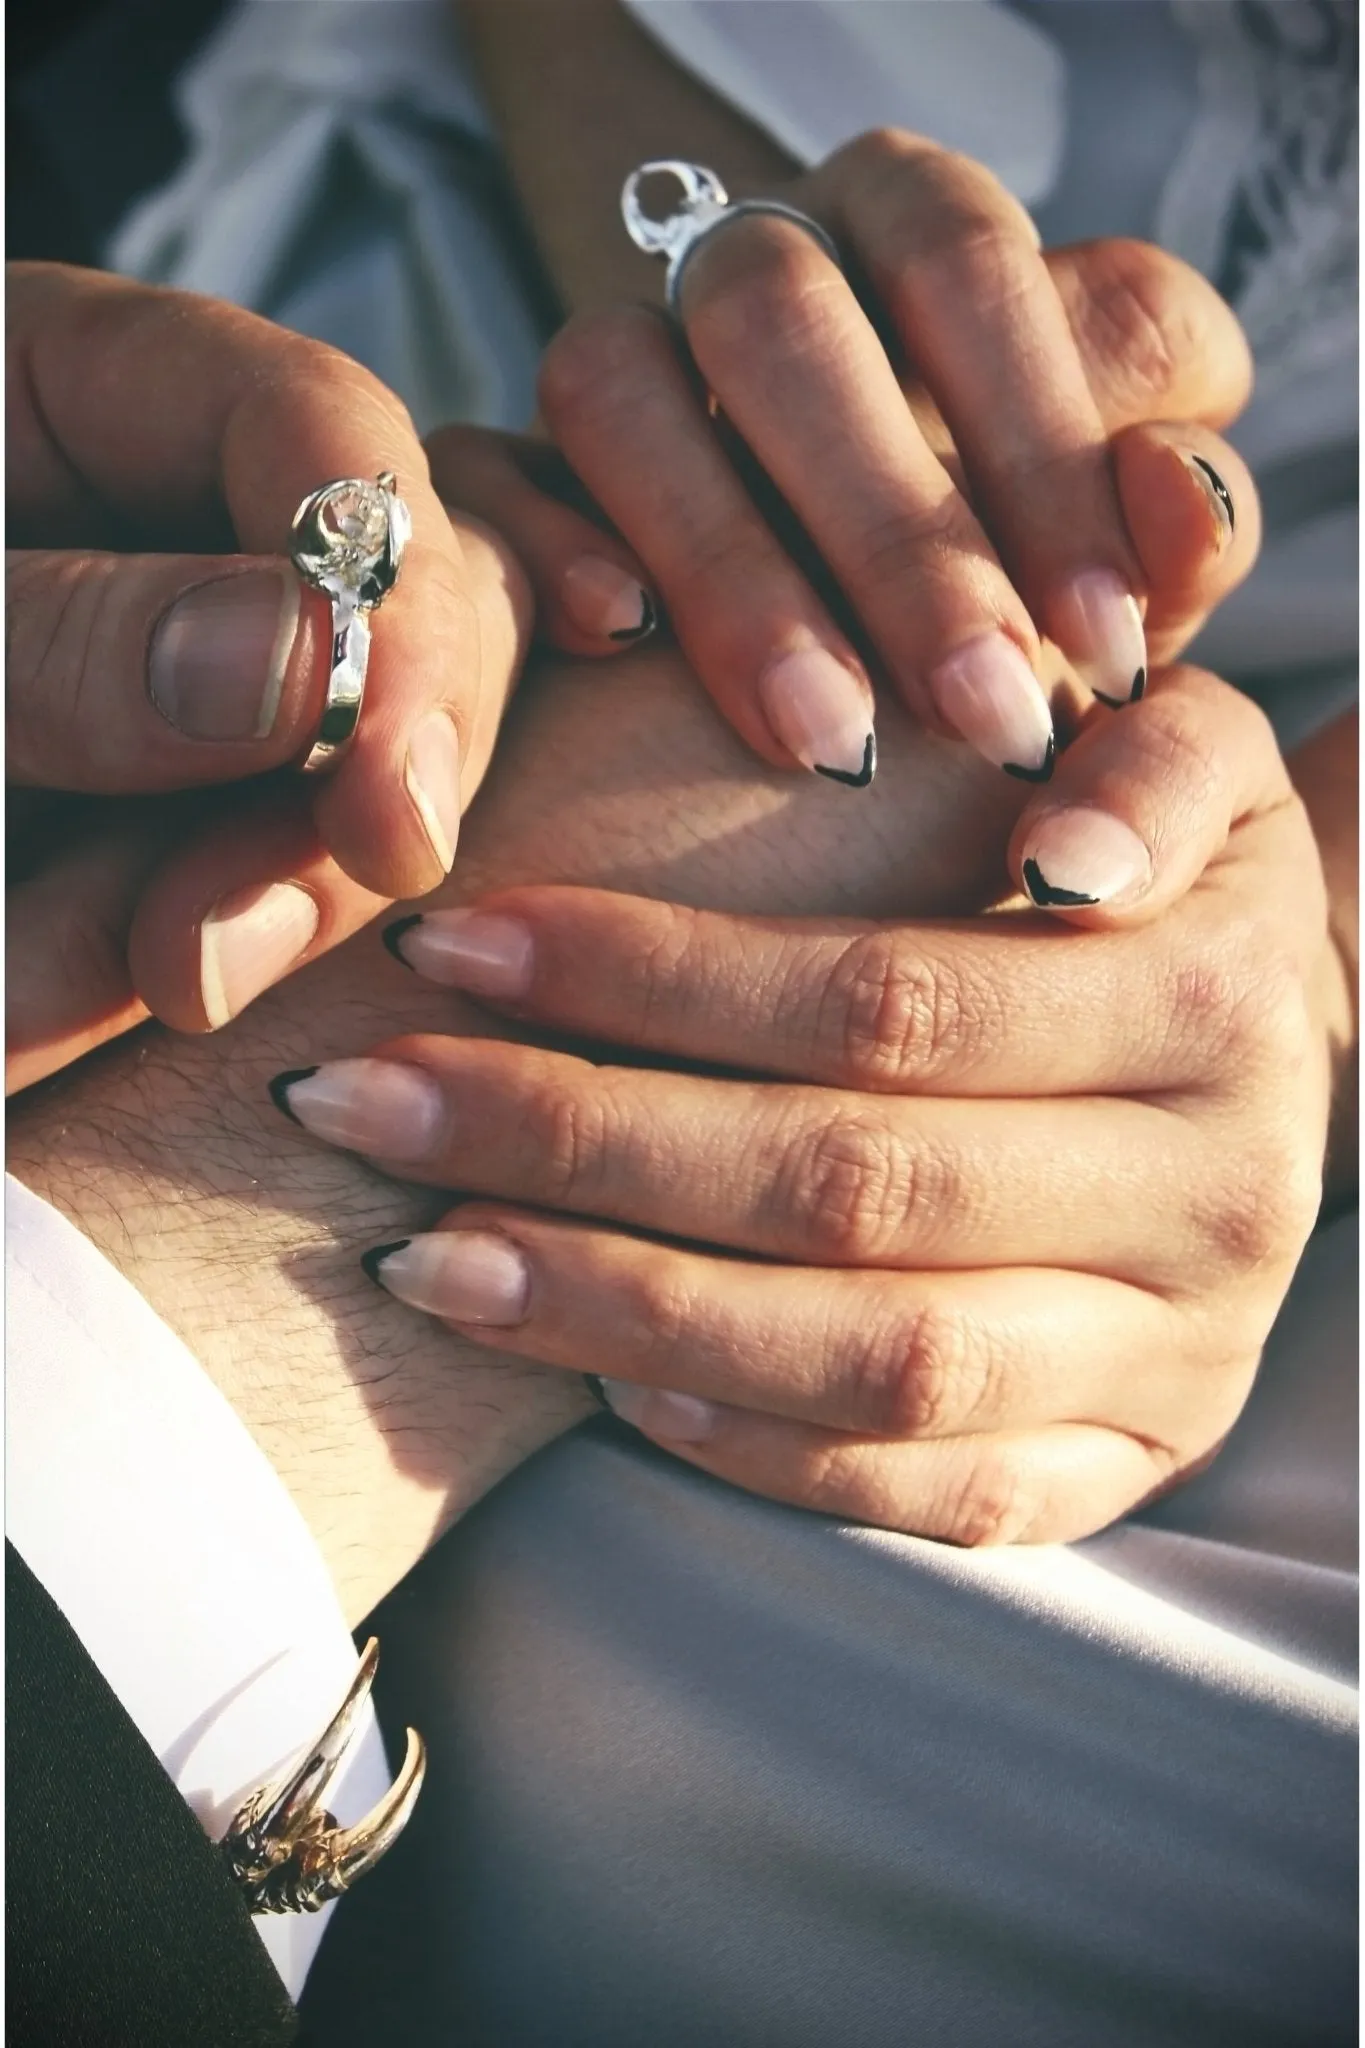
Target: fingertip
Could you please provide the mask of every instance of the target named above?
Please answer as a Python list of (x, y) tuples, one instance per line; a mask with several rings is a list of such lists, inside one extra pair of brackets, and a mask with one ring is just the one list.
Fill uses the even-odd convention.
[(1150, 891), (1153, 879), (1153, 857), (1143, 838), (1120, 818), (1092, 804), (1076, 803), (1050, 809), (1024, 820), (1019, 836), (1017, 873), (1025, 893), (1036, 908), (1061, 914), (1087, 913), (1086, 922), (1104, 922), (1131, 909)]

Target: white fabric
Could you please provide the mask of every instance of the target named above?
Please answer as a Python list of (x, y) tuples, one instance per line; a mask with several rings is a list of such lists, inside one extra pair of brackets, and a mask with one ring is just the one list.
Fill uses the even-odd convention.
[(220, 296), (344, 348), (399, 392), (423, 431), (455, 418), (497, 426), (522, 425), (530, 416), (542, 336), (505, 245), (506, 218), (488, 203), (487, 124), (460, 57), (450, 0), (243, 0), (181, 79), (176, 99), (191, 145), (183, 169), (169, 185), (133, 211), (107, 252), (110, 268)]
[(1346, 1216), (1311, 1242), (1246, 1409), (1213, 1467), (1149, 1512), (1073, 1547), (968, 1552), (775, 1507), (666, 1457), (603, 1418), (525, 1465), (438, 1546), (381, 1619), (405, 1711), (444, 1739), (426, 1825), (392, 1890), (321, 1972), (313, 2024), (333, 2048), (452, 2037), (538, 2048), (997, 2048), (1346, 2048), (1357, 2039), (1356, 1216)]
[[(356, 1655), (323, 1560), (293, 1500), (234, 1412), (189, 1352), (132, 1287), (67, 1220), (9, 1176), (6, 1181), (7, 1351), (6, 1515), (8, 1536), (68, 1620), (88, 1653), (210, 1836), (218, 1837), (244, 1795), (287, 1763), (327, 1723), (355, 1673)], [(269, 1916), (254, 1923), (291, 1997), (297, 2000), (331, 1908), (314, 1915)], [(372, 1711), (328, 1802), (342, 1820), (358, 1820), (385, 1791), (390, 1778)]]
[[(1085, 231), (1148, 235), (1215, 276), (1239, 208), (1268, 242), (1231, 294), (1258, 350), (1258, 394), (1230, 436), (1256, 472), (1266, 506), (1266, 534), (1256, 574), (1216, 613), (1194, 652), (1263, 699), (1287, 745), (1336, 713), (1355, 691), (1358, 519), (1341, 471), (1354, 468), (1356, 382), (1354, 70), (1313, 63), (1312, 41), (1326, 20), (1350, 34), (1349, 0), (1324, 0), (1323, 10), (1262, 9), (1255, 23), (1229, 0), (1105, 0), (1104, 6), (992, 0), (624, 0), (672, 56), (806, 163), (878, 123), (915, 127), (986, 162), (1025, 204), (1061, 220), (1103, 191), (1107, 217)], [(488, 130), (445, 0), (243, 0), (183, 77), (179, 100), (192, 145), (181, 173), (128, 219), (109, 250), (113, 268), (222, 295), (348, 350), (398, 391), (424, 431), (450, 418), (521, 428), (533, 413), (538, 318), (487, 193), (495, 174)]]
[(926, 23), (922, 6), (854, 4), (854, 0), (624, 0), (627, 7), (682, 64), (767, 131), (799, 162), (813, 164), (859, 133), (884, 125), (915, 129), (992, 166), (1025, 206), (1043, 197), (1053, 185), (1061, 156), (1065, 103), (1065, 66), (1048, 38), (992, 0), (935, 0), (932, 22)]
[[(1323, 489), (1280, 517), (1274, 473), (1343, 450), (1353, 471), (1357, 416), (1357, 156), (1350, 0), (1327, 0), (1326, 11), (1262, 8), (1255, 21), (1231, 0), (1173, 0), (1171, 15), (1182, 36), (1150, 63), (1169, 30), (1155, 1), (1047, 7), (1045, 28), (981, 0), (623, 0), (672, 55), (806, 164), (870, 127), (890, 122), (922, 131), (985, 162), (1026, 205), (1063, 202), (1092, 183), (1091, 158), (1064, 148), (1067, 128), (1085, 118), (1092, 153), (1121, 134), (1130, 188), (1161, 167), (1154, 217), (1104, 219), (1088, 231), (1138, 234), (1169, 248), (1221, 284), (1246, 327), (1257, 361), (1257, 394), (1230, 435), (1266, 494), (1266, 532), (1257, 572), (1216, 614), (1193, 653), (1250, 689), (1291, 669), (1330, 669), (1306, 723), (1323, 723), (1352, 698), (1358, 634), (1358, 511)], [(1265, 247), (1232, 283), (1222, 272), (1238, 209), (1252, 218)], [(1184, 102), (1191, 83), (1195, 115), (1171, 160), (1149, 94)], [(1305, 723), (1297, 706), (1267, 703), (1286, 741)], [(1343, 42), (1339, 60), (1315, 64), (1313, 45), (1336, 25)], [(1141, 76), (1143, 121), (1133, 122), (1133, 77)], [(1134, 161), (1145, 135), (1150, 155), (1138, 178)]]

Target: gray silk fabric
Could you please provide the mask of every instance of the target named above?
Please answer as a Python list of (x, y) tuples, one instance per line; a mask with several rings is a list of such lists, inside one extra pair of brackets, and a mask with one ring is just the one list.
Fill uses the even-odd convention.
[(1243, 1420), (1211, 1472), (1153, 1513), (1073, 1548), (972, 1554), (847, 1527), (757, 1501), (679, 1466), (604, 1418), (526, 1466), (437, 1550), (377, 1616), (390, 1736), (410, 1718), (429, 1737), (432, 1775), (405, 1849), (343, 1908), (310, 1983), (306, 2013), (331, 2042), (494, 2042), (512, 2048), (905, 2048), (1164, 2048), (1346, 2042), (1355, 2039), (1355, 1217), (1311, 1245)]

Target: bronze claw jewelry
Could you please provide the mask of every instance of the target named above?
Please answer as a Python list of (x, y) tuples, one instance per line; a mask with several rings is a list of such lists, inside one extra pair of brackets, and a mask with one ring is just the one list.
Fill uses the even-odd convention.
[(233, 1818), (220, 1845), (232, 1877), (244, 1893), (252, 1914), (317, 1911), (373, 1868), (404, 1829), (416, 1803), (426, 1768), (425, 1746), (419, 1734), (409, 1727), (404, 1764), (388, 1793), (360, 1823), (341, 1828), (322, 1800), (350, 1745), (378, 1665), (378, 1642), (372, 1638), (365, 1648), (354, 1680), (335, 1717), (291, 1772), (251, 1794)]

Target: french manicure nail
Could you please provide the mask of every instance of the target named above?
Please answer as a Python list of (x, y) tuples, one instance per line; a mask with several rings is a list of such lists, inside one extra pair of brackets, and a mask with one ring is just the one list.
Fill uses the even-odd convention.
[(719, 1410), (716, 1404), (685, 1394), (604, 1378), (600, 1382), (606, 1403), (618, 1417), (652, 1437), (687, 1443), (703, 1442), (713, 1435), (719, 1418)]
[(759, 679), (759, 697), (776, 738), (809, 770), (849, 787), (864, 788), (872, 781), (876, 768), (876, 740), (866, 688), (845, 665), (825, 649), (811, 646), (782, 655), (765, 669)]
[(319, 908), (309, 892), (292, 883), (274, 883), (242, 889), (220, 900), (203, 920), (200, 936), (200, 994), (209, 1029), (220, 1029), (281, 977), (300, 959), (318, 932)]
[(517, 920), (475, 910), (456, 909), (411, 915), (390, 925), (383, 933), (383, 942), (392, 954), (425, 979), (489, 1000), (514, 1000), (528, 993), (532, 978), (533, 960), (531, 932)]
[(930, 692), (940, 716), (987, 760), (1020, 779), (1042, 782), (1050, 778), (1056, 752), (1051, 714), (1043, 690), (1020, 648), (1004, 632), (988, 632), (958, 649), (934, 670), (928, 679)]
[(1139, 898), (1152, 883), (1152, 863), (1148, 848), (1134, 831), (1109, 813), (1087, 806), (1071, 806), (1046, 814), (1033, 831), (1020, 869), (1029, 896), (1038, 907), (1080, 907), (1101, 904), (1120, 905)]
[(187, 737), (199, 740), (241, 741), (266, 739), (274, 727), (300, 614), (300, 591), (297, 579), (285, 569), (249, 570), (194, 587), (183, 593), (157, 623), (149, 646), (147, 678), (150, 700), (165, 719)]
[(1057, 641), (1095, 696), (1115, 709), (1141, 699), (1147, 683), (1147, 653), (1141, 609), (1119, 575), (1107, 568), (1080, 572), (1061, 593), (1057, 605)]
[(604, 558), (588, 556), (577, 559), (563, 574), (562, 591), (565, 608), (575, 625), (587, 635), (625, 643), (645, 638), (654, 628), (658, 617), (653, 599), (637, 579)]
[(496, 1232), (470, 1230), (426, 1234), (379, 1247), (365, 1254), (361, 1262), (369, 1276), (406, 1304), (450, 1321), (505, 1327), (514, 1326), (525, 1319), (530, 1297), (530, 1269), (524, 1253), (511, 1240)]
[(376, 1058), (341, 1059), (279, 1075), (269, 1085), (275, 1105), (311, 1134), (329, 1143), (375, 1157), (400, 1161), (417, 1161), (432, 1151), (447, 1119), (444, 1098), (436, 1079), (415, 1066)]
[(415, 728), (410, 737), (406, 768), (406, 784), (443, 871), (447, 874), (453, 865), (460, 822), (460, 755), (458, 735), (452, 718), (440, 710), (429, 713)]
[(1207, 496), (1217, 521), (1220, 551), (1230, 542), (1235, 532), (1236, 522), (1235, 506), (1230, 491), (1220, 475), (1202, 456), (1191, 453), (1185, 457), (1186, 465)]

